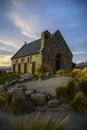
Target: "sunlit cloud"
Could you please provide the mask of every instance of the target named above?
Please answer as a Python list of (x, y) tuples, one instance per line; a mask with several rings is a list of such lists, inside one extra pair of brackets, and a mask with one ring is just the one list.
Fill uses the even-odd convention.
[(38, 34), (37, 36), (39, 26), (38, 19), (36, 16), (37, 15), (35, 15), (30, 12), (29, 13), (28, 15), (29, 8), (27, 6), (27, 2), (31, 2), (30, 1), (18, 0), (20, 1), (16, 0), (10, 0), (12, 4), (12, 10), (10, 11), (8, 16), (13, 24), (20, 30), (21, 34), (25, 36), (30, 39), (34, 40), (38, 38)]
[(73, 53), (72, 51), (73, 55), (75, 55), (86, 54), (87, 52), (87, 51), (73, 51)]
[(10, 58), (13, 56), (9, 55), (0, 55), (0, 66), (7, 66), (11, 65), (11, 63)]
[(26, 20), (22, 15), (21, 17), (21, 14), (14, 12), (10, 14), (10, 18), (15, 26), (18, 27), (22, 35), (23, 35), (29, 38), (33, 39), (37, 39), (38, 37), (36, 33), (38, 30), (36, 25), (35, 24), (35, 20), (32, 16), (32, 18), (28, 17), (30, 18)]

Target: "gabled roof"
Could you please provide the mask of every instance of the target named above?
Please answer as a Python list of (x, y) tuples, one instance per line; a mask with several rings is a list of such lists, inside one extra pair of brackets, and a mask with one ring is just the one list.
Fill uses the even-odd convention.
[(41, 46), (41, 39), (39, 39), (37, 40), (27, 44), (24, 44), (21, 48), (11, 59), (20, 58), (21, 57), (30, 55), (35, 54), (39, 52), (40, 52)]

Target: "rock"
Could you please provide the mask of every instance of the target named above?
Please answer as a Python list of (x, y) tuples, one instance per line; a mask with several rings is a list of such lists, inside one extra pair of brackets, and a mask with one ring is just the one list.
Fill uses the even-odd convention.
[(12, 94), (14, 96), (12, 97), (17, 97), (21, 99), (26, 99), (23, 88), (12, 88), (7, 91), (7, 92)]
[(49, 101), (48, 101), (47, 105), (49, 108), (53, 108), (61, 106), (60, 105), (60, 101), (56, 99), (54, 99)]
[(43, 93), (47, 98), (47, 100), (52, 100), (53, 98), (54, 97), (50, 94), (46, 92), (43, 92)]
[(31, 80), (32, 79), (32, 75), (28, 74), (26, 74), (23, 76), (24, 80)]
[(41, 106), (46, 104), (47, 103), (47, 99), (45, 95), (44, 94), (36, 93), (34, 94), (33, 94), (30, 96), (31, 100), (35, 103), (33, 104), (40, 105)]
[(32, 89), (30, 90), (25, 90), (24, 92), (26, 96), (30, 96), (30, 95), (35, 93), (36, 91), (36, 89)]

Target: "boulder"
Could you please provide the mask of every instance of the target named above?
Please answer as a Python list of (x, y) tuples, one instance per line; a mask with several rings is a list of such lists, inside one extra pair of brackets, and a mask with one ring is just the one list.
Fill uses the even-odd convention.
[(46, 96), (47, 100), (52, 100), (54, 97), (50, 94), (46, 92), (44, 92), (42, 93)]
[(45, 95), (44, 94), (36, 93), (34, 95), (33, 93), (30, 97), (34, 104), (37, 105), (41, 106), (46, 104), (47, 103), (47, 99)]
[(36, 91), (36, 89), (32, 89), (30, 90), (25, 90), (24, 92), (26, 96), (30, 96), (30, 95), (35, 93)]
[(7, 91), (7, 92), (12, 94), (14, 96), (12, 97), (17, 97), (21, 99), (26, 99), (24, 92), (24, 89), (22, 88), (12, 88)]
[(50, 108), (55, 108), (60, 106), (60, 101), (56, 99), (55, 99), (48, 101), (47, 106)]

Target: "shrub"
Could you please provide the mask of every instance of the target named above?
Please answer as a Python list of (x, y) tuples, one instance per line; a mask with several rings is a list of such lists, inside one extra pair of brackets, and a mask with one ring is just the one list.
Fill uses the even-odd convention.
[(40, 74), (44, 74), (50, 72), (48, 73), (52, 73), (52, 69), (50, 65), (42, 65), (38, 68), (37, 72)]
[(34, 111), (34, 107), (33, 103), (22, 99), (16, 98), (15, 97), (10, 106), (10, 111), (15, 114), (23, 114), (30, 113), (33, 109)]
[(25, 88), (27, 87), (23, 84), (18, 84), (17, 83), (16, 88)]
[(75, 109), (77, 111), (81, 112), (85, 112), (86, 111), (87, 101), (86, 97), (84, 95), (80, 90), (75, 96), (71, 102), (70, 104), (74, 110)]
[(59, 86), (55, 89), (56, 95), (56, 97), (62, 101), (65, 101), (66, 95), (66, 87), (64, 86)]
[(19, 120), (15, 120), (15, 119), (13, 120), (12, 118), (12, 130), (71, 130), (71, 129), (73, 130), (74, 126), (73, 128), (69, 119), (69, 116), (65, 117), (66, 118), (61, 117), (57, 118), (58, 115), (56, 114), (57, 115), (52, 115), (48, 113), (49, 114), (47, 114), (43, 116), (41, 114), (37, 114), (37, 115), (32, 118), (34, 119), (28, 120), (30, 119), (26, 118)]
[(66, 87), (66, 100), (69, 102), (73, 99), (75, 95), (80, 89), (78, 81), (74, 79), (70, 79)]
[(83, 80), (79, 81), (79, 84), (80, 88), (86, 97), (87, 95), (87, 80)]
[[(75, 109), (77, 111), (81, 112), (85, 112), (87, 105), (87, 99), (83, 93), (84, 92), (85, 94), (85, 86), (87, 91), (87, 86), (86, 88), (87, 82), (85, 81), (84, 83), (84, 81), (80, 83), (75, 79), (71, 79), (66, 86), (60, 86), (55, 89), (56, 93), (56, 97), (59, 99), (69, 103), (73, 109)], [(83, 87), (84, 84), (84, 89)]]
[(71, 76), (75, 78), (75, 79), (82, 80), (87, 80), (87, 66), (86, 68), (80, 69), (74, 69), (72, 72)]
[(70, 75), (70, 71), (66, 70), (59, 70), (55, 73), (58, 74), (62, 75), (60, 76), (65, 75)]
[(11, 105), (12, 99), (12, 94), (10, 93), (6, 93), (4, 97), (5, 101), (5, 107), (9, 108), (10, 103)]
[(66, 100), (64, 101), (69, 102), (74, 98), (75, 95), (79, 90), (78, 82), (76, 80), (72, 79), (68, 82), (67, 86), (59, 86), (55, 89), (56, 93), (56, 97), (62, 100)]
[(39, 75), (33, 75), (33, 77), (36, 81), (37, 80), (39, 79)]
[(74, 78), (76, 78), (77, 74), (80, 74), (81, 70), (79, 69), (75, 69), (71, 72), (71, 76)]
[(12, 94), (8, 93), (5, 93), (5, 95), (4, 93), (2, 97), (0, 97), (0, 105), (1, 107), (6, 109), (9, 108), (10, 103), (11, 105), (12, 99)]

